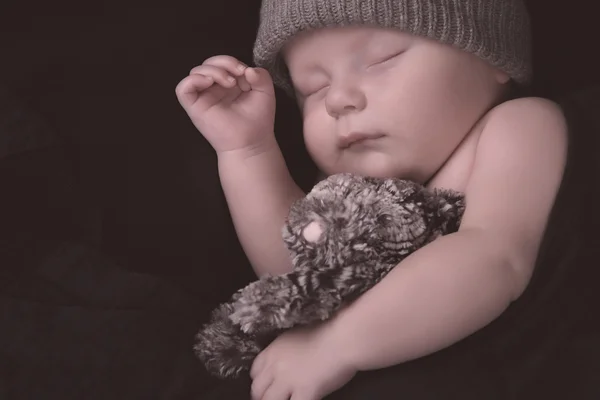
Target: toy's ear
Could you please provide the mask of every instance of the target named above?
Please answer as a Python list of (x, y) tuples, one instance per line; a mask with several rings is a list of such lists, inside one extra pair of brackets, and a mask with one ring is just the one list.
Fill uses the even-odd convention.
[(443, 189), (438, 188), (433, 190), (433, 194), (429, 199), (430, 205), (437, 210), (436, 214), (439, 219), (440, 224), (449, 224), (453, 226), (448, 226), (448, 230), (457, 230), (466, 206), (464, 194), (453, 190)]
[(410, 180), (395, 178), (391, 179), (386, 179), (382, 181), (382, 186), (387, 192), (392, 194), (396, 201), (400, 202), (404, 202), (411, 198), (425, 189), (422, 185)]

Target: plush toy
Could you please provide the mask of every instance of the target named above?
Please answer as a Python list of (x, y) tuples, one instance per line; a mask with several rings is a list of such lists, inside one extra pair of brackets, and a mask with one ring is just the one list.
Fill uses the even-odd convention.
[(235, 377), (250, 367), (255, 356), (278, 335), (289, 328), (311, 324), (328, 319), (341, 308), (371, 288), (402, 260), (416, 250), (440, 236), (457, 231), (465, 208), (463, 194), (443, 189), (430, 189), (408, 180), (371, 178), (346, 173), (334, 175), (320, 182), (303, 198), (293, 204), (283, 229), (283, 239), (292, 256), (293, 271), (283, 275), (262, 277), (234, 294), (229, 302), (221, 305), (213, 313), (210, 322), (198, 333), (194, 350), (209, 372), (223, 378)]

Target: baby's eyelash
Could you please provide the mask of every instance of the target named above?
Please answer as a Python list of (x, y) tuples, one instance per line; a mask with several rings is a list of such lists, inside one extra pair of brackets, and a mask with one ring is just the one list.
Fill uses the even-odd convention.
[(328, 85), (324, 85), (315, 90), (313, 90), (305, 94), (304, 97), (307, 97), (315, 94), (324, 89), (328, 87)]
[(378, 61), (370, 65), (377, 65), (382, 64), (395, 58), (399, 56), (404, 52), (402, 50), (401, 52), (397, 52)]

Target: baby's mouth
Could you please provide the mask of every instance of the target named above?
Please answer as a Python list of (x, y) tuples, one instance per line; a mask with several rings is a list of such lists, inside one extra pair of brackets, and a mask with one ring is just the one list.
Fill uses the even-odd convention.
[(384, 134), (378, 133), (351, 132), (348, 135), (340, 136), (338, 142), (340, 148), (345, 149), (361, 144), (365, 144), (365, 143), (379, 139), (385, 136)]

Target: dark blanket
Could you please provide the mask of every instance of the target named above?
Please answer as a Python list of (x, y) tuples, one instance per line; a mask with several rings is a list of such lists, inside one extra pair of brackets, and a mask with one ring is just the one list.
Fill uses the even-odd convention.
[(10, 283), (0, 298), (0, 399), (161, 399), (181, 398), (186, 392), (188, 384), (203, 385), (202, 374), (191, 354), (192, 337), (198, 322), (195, 303), (173, 287), (155, 277), (126, 272), (85, 246), (67, 242), (60, 244), (38, 261), (35, 267)]
[[(214, 280), (194, 278), (195, 293), (184, 284), (185, 276), (132, 271), (103, 253), (96, 240), (100, 227), (94, 213), (78, 196), (68, 153), (60, 140), (50, 140), (42, 125), (30, 125), (36, 117), (4, 103), (0, 135), (6, 139), (14, 130), (27, 128), (31, 140), (17, 143), (10, 138), (0, 159), (0, 181), (2, 185), (0, 268), (0, 400), (45, 399), (154, 399), (243, 398), (248, 391), (248, 380), (222, 385), (206, 376), (192, 353), (193, 336), (212, 307), (230, 294), (230, 287), (214, 288)], [(598, 239), (595, 229), (600, 223), (596, 212), (597, 190), (588, 181), (598, 177), (597, 142), (600, 120), (596, 111), (600, 105), (600, 94), (598, 90), (579, 93), (564, 102), (571, 126), (571, 145), (568, 170), (540, 255), (538, 268), (530, 289), (502, 318), (472, 337), (435, 355), (391, 369), (361, 374), (334, 397), (342, 399), (391, 398), (427, 399), (450, 398), (465, 399), (600, 398), (596, 380), (600, 366), (600, 336), (597, 307), (600, 301), (595, 285)], [(246, 264), (219, 265), (222, 277), (235, 276)], [(208, 271), (215, 266), (201, 265), (197, 269)]]

